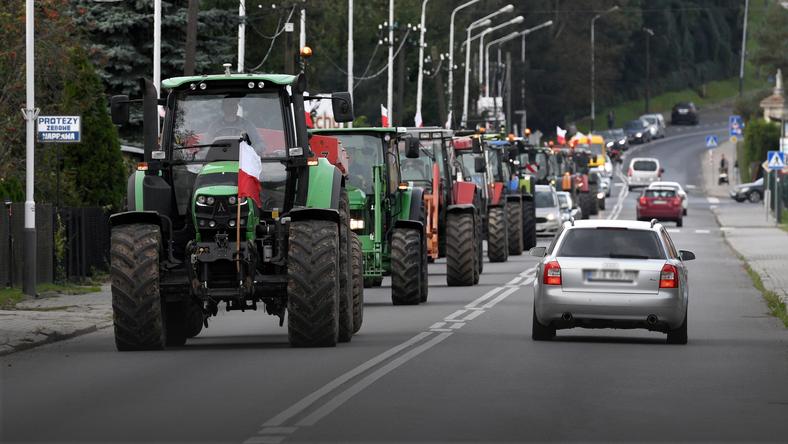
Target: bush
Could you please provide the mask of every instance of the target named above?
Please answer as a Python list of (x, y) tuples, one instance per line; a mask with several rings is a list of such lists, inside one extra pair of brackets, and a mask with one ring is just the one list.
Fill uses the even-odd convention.
[(762, 119), (752, 119), (747, 125), (745, 129), (745, 137), (743, 155), (739, 161), (740, 167), (748, 166), (753, 162), (759, 164), (766, 160), (768, 150), (777, 150), (779, 146), (780, 129), (778, 124), (766, 121)]
[(14, 202), (20, 202), (24, 201), (24, 189), (22, 185), (19, 180), (14, 177), (8, 178), (0, 178), (0, 199), (10, 198)]

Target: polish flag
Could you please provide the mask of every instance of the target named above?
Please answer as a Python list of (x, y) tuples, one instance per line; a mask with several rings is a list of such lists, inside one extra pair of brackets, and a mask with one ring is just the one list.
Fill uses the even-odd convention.
[(387, 108), (385, 107), (381, 104), (381, 126), (384, 127), (390, 127), (389, 114)]
[(422, 117), (420, 112), (417, 112), (414, 118), (414, 122), (416, 127), (423, 127), (423, 122)]
[(444, 125), (444, 128), (447, 129), (451, 129), (452, 121), (452, 113), (451, 110), (448, 114), (447, 119)]
[(259, 179), (262, 173), (262, 162), (260, 157), (244, 137), (240, 142), (239, 147), (238, 195), (238, 198), (248, 197), (254, 200), (258, 207), (262, 206), (260, 198), (261, 186)]
[(563, 129), (559, 126), (557, 126), (556, 129), (557, 139), (557, 143), (562, 145), (566, 143), (566, 139), (565, 138), (567, 131), (568, 130)]

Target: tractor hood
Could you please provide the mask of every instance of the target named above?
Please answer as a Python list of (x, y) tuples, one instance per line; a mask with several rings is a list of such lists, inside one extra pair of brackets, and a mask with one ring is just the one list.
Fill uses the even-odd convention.
[(195, 180), (194, 189), (195, 196), (198, 192), (215, 194), (216, 193), (224, 195), (229, 194), (237, 194), (238, 174), (238, 161), (221, 161), (209, 163), (203, 166)]
[(350, 209), (361, 209), (365, 208), (367, 200), (367, 196), (365, 192), (361, 189), (350, 186), (348, 186), (347, 189), (349, 201), (349, 205)]

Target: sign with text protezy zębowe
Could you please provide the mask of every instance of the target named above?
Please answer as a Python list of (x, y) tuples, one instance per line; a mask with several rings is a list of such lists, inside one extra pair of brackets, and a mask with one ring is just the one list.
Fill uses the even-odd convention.
[(39, 116), (37, 119), (37, 141), (44, 143), (77, 143), (81, 141), (81, 116)]

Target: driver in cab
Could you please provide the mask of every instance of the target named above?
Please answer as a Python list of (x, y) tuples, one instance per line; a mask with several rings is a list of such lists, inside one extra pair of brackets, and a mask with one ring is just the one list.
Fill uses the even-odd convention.
[(240, 97), (226, 96), (222, 101), (221, 106), (222, 116), (212, 124), (206, 132), (209, 135), (208, 140), (212, 142), (219, 137), (238, 137), (244, 132), (248, 134), (252, 146), (258, 154), (262, 154), (264, 146), (261, 138), (256, 126), (241, 116), (240, 101)]

